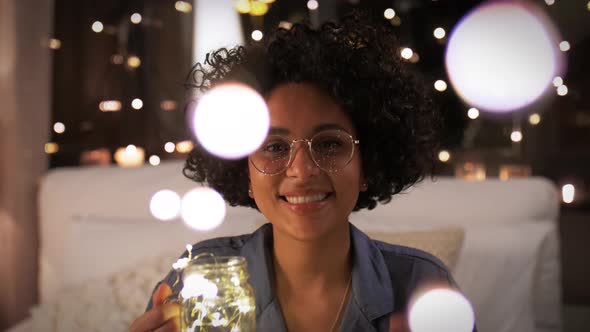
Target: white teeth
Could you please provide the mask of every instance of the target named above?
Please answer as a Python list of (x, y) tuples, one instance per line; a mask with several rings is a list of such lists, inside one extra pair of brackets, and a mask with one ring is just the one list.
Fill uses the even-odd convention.
[(319, 195), (307, 196), (285, 196), (286, 199), (289, 203), (294, 204), (299, 204), (320, 201), (324, 199), (329, 195), (325, 194), (317, 194)]

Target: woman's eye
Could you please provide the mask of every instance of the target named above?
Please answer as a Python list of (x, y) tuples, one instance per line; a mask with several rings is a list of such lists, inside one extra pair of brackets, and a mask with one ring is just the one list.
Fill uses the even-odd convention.
[(263, 151), (269, 153), (284, 153), (288, 151), (289, 151), (289, 145), (284, 143), (285, 142), (273, 142), (265, 144)]
[(317, 148), (320, 150), (327, 151), (339, 149), (343, 144), (341, 140), (335, 138), (333, 139), (326, 139), (319, 142), (318, 141)]

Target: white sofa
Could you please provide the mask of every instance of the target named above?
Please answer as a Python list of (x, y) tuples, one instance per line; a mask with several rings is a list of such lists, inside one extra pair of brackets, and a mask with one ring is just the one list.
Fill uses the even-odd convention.
[[(354, 213), (350, 220), (363, 230), (373, 233), (428, 229), (454, 225), (464, 228), (465, 238), (454, 271), (455, 278), (474, 306), (479, 331), (508, 332), (561, 332), (561, 297), (559, 247), (557, 232), (558, 200), (554, 186), (549, 181), (539, 178), (506, 181), (490, 180), (479, 182), (468, 182), (451, 178), (438, 178), (434, 182), (428, 179), (395, 198), (388, 205), (380, 205), (374, 210)], [(53, 170), (42, 180), (40, 192), (40, 225), (41, 243), (39, 280), (42, 305), (57, 300), (62, 292), (75, 285), (103, 278), (165, 252), (181, 253), (185, 244), (216, 236), (247, 233), (255, 229), (263, 219), (256, 210), (245, 208), (229, 208), (223, 225), (207, 234), (190, 230), (179, 221), (158, 222), (150, 214), (148, 206), (152, 194), (161, 189), (172, 189), (181, 194), (196, 186), (181, 175), (183, 162), (173, 161), (156, 167), (148, 166), (134, 169), (108, 168), (65, 168)], [(31, 331), (34, 327), (30, 319), (13, 328), (11, 332)]]

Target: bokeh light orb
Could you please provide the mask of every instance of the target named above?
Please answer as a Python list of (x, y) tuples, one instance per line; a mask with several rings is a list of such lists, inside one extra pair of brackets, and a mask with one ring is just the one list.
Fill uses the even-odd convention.
[(175, 192), (171, 190), (165, 189), (157, 192), (153, 195), (150, 201), (149, 208), (152, 215), (156, 218), (160, 220), (165, 221), (171, 220), (175, 218), (179, 215), (180, 211), (181, 203), (181, 199), (179, 195)]
[(428, 332), (439, 331), (470, 332), (473, 330), (475, 319), (473, 308), (469, 302), (463, 295), (456, 291), (449, 289), (440, 288), (431, 290), (419, 296), (411, 305), (409, 312), (408, 319), (409, 327), (412, 332)]
[(560, 39), (554, 26), (541, 10), (529, 3), (521, 2), (503, 2), (488, 2), (478, 7), (464, 17), (451, 33), (447, 46), (445, 60), (446, 69), (451, 83), (461, 98), (483, 111), (500, 112), (510, 112), (524, 107), (535, 101), (545, 92), (555, 76), (560, 74), (565, 64), (563, 56), (557, 46)]
[(196, 230), (203, 231), (211, 230), (219, 226), (222, 222), (226, 213), (226, 205), (221, 195), (213, 189), (206, 187), (199, 187), (188, 192), (182, 197), (180, 212), (182, 219), (186, 225)]
[(193, 109), (189, 109), (189, 117), (190, 125), (197, 139), (206, 150), (219, 157), (229, 159), (238, 159), (248, 155), (259, 147), (266, 137), (269, 126), (269, 115), (266, 103), (262, 96), (252, 88), (244, 84), (238, 83), (225, 83), (213, 88), (204, 94)]

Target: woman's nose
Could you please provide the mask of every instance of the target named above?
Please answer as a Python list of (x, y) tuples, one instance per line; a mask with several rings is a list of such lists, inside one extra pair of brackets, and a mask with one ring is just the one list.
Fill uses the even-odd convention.
[(293, 154), (291, 158), (291, 162), (288, 166), (286, 172), (286, 176), (302, 177), (306, 177), (318, 175), (320, 173), (320, 169), (318, 167), (315, 163), (310, 153), (309, 148), (308, 142), (302, 141), (304, 142), (296, 142), (293, 146)]

